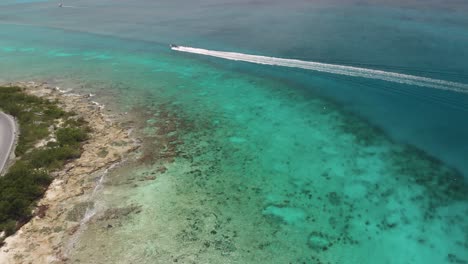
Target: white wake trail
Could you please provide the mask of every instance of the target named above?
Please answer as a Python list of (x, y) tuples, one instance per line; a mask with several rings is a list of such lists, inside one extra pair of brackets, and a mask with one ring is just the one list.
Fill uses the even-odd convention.
[(175, 46), (170, 49), (177, 51), (197, 54), (211, 56), (231, 60), (247, 62), (268, 65), (281, 66), (294, 68), (298, 68), (342, 75), (382, 80), (386, 81), (432, 88), (464, 93), (468, 93), (468, 84), (454, 82), (417, 76), (371, 69), (340, 65), (290, 59), (244, 54), (242, 53), (218, 51), (196, 48), (180, 46)]

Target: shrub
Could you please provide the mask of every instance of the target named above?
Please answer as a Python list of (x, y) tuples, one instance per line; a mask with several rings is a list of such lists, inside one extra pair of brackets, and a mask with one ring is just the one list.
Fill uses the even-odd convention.
[[(16, 148), (16, 153), (20, 160), (16, 162), (4, 176), (0, 178), (0, 232), (5, 231), (7, 236), (13, 234), (18, 226), (30, 219), (32, 209), (36, 200), (41, 197), (52, 180), (47, 171), (61, 168), (66, 161), (81, 156), (80, 143), (87, 139), (88, 127), (83, 119), (71, 118), (77, 113), (68, 113), (62, 110), (57, 106), (58, 102), (52, 102), (36, 97), (24, 94), (20, 88), (14, 87), (0, 87), (0, 110), (16, 117), (20, 127), (20, 135), (18, 144)], [(49, 134), (48, 128), (55, 125), (58, 118), (65, 119), (65, 127), (56, 130), (57, 142), (52, 142), (41, 148), (34, 148), (35, 143), (46, 138)]]
[(79, 128), (72, 128), (68, 127), (66, 128), (62, 128), (58, 130), (56, 134), (58, 143), (62, 146), (71, 145), (75, 145), (78, 143), (85, 141), (87, 138), (87, 133), (81, 129)]

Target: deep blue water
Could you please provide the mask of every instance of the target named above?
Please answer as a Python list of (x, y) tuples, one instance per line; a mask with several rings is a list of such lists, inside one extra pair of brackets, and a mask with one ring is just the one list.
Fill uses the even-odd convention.
[[(83, 90), (114, 96), (124, 112), (140, 104), (150, 108), (162, 103), (179, 106), (190, 121), (213, 123), (217, 129), (186, 135), (187, 149), (199, 149), (197, 158), (209, 165), (218, 159), (212, 149), (222, 146), (227, 148), (218, 171), (196, 187), (177, 178), (175, 186), (183, 186), (183, 195), (165, 194), (168, 199), (147, 198), (157, 192), (152, 189), (130, 190), (123, 187), (103, 195), (103, 201), (122, 201), (128, 197), (141, 200), (144, 206), (152, 205), (178, 219), (192, 218), (184, 206), (192, 201), (203, 202), (200, 193), (219, 193), (245, 185), (262, 189), (223, 196), (209, 198), (205, 209), (192, 204), (200, 215), (211, 207), (223, 219), (234, 219), (233, 229), (240, 234), (236, 246), (242, 256), (230, 255), (232, 263), (276, 263), (273, 259), (255, 258), (253, 253), (244, 249), (259, 241), (247, 237), (250, 231), (268, 250), (259, 252), (257, 256), (285, 253), (279, 262), (304, 260), (308, 253), (306, 238), (299, 235), (313, 232), (309, 216), (323, 204), (296, 197), (296, 193), (311, 191), (328, 195), (330, 186), (312, 177), (313, 173), (342, 175), (346, 180), (336, 180), (336, 192), (356, 194), (347, 205), (317, 217), (317, 227), (344, 212), (351, 203), (351, 218), (365, 217), (388, 220), (390, 211), (403, 212), (407, 227), (375, 235), (383, 246), (365, 244), (353, 251), (345, 245), (322, 257), (334, 263), (361, 263), (368, 250), (375, 252), (371, 263), (425, 263), (433, 257), (433, 263), (467, 261), (461, 245), (466, 245), (466, 223), (457, 222), (451, 230), (447, 223), (466, 218), (467, 195), (457, 200), (447, 191), (432, 186), (452, 181), (441, 176), (429, 184), (394, 183), (402, 174), (411, 173), (431, 177), (439, 172), (439, 165), (426, 165), (428, 157), (418, 153), (395, 155), (404, 144), (415, 146), (468, 177), (468, 94), (412, 85), (291, 68), (253, 64), (172, 51), (168, 48), (169, 43), (201, 48), (352, 66), (406, 74), (468, 84), (468, 4), (458, 1), (313, 1), (180, 1), (64, 0), (65, 8), (58, 8), (56, 1), (3, 1), (0, 11), (0, 80), (53, 80), (63, 86), (80, 83)], [(153, 220), (153, 215), (143, 215), (138, 221), (122, 224), (134, 233), (141, 233), (143, 238), (126, 237), (130, 243), (139, 244), (151, 238), (148, 227), (165, 234), (158, 226), (167, 225), (178, 231), (168, 220)], [(385, 179), (378, 183), (394, 195), (389, 197), (358, 196), (359, 191), (375, 184), (376, 174)], [(435, 203), (440, 222), (423, 221), (418, 212)], [(154, 255), (138, 248), (128, 260), (150, 263)], [(368, 146), (361, 146), (348, 138), (359, 137), (379, 138)], [(421, 186), (429, 190), (420, 205), (410, 194), (418, 193)], [(426, 237), (425, 231), (438, 234), (439, 241), (412, 240), (416, 236)], [(432, 201), (432, 191), (443, 193), (450, 198)], [(316, 166), (310, 159), (320, 154), (326, 165)], [(228, 260), (201, 256), (198, 261), (220, 262)], [(238, 204), (219, 205), (227, 198), (237, 197)], [(343, 129), (347, 115), (357, 127)], [(200, 244), (176, 240), (189, 249)], [(83, 241), (95, 241), (90, 231), (83, 236)], [(80, 257), (100, 254), (82, 249)], [(386, 254), (390, 246), (395, 246), (395, 257)], [(259, 220), (265, 228), (256, 229), (242, 228), (258, 225)], [(375, 152), (373, 157), (361, 158), (366, 152)], [(185, 171), (175, 165), (174, 175)], [(277, 197), (283, 197), (286, 202), (278, 205)], [(196, 142), (206, 142), (208, 151)], [(170, 259), (165, 254), (161, 253), (161, 261)], [(122, 241), (118, 234), (107, 235)], [(354, 261), (342, 260), (355, 255)]]
[[(138, 1), (130, 3), (125, 1), (65, 1), (67, 8), (57, 9), (53, 1), (41, 3), (10, 5), (1, 9), (3, 23), (31, 24), (36, 27), (44, 26), (96, 33), (148, 42), (142, 44), (134, 43), (136, 50), (149, 52), (156, 46), (164, 48), (167, 43), (176, 43), (189, 46), (330, 63), (384, 70), (464, 83), (468, 83), (468, 31), (467, 5), (456, 1), (444, 2), (433, 1), (429, 3), (416, 1), (404, 2), (386, 1), (376, 4), (365, 2), (319, 2), (295, 1), (284, 3), (277, 1), (203, 1), (195, 3), (180, 1)], [(235, 64), (234, 69), (289, 81), (305, 89), (311, 89), (342, 103), (348, 108), (388, 131), (395, 139), (417, 145), (461, 170), (466, 174), (468, 169), (464, 158), (467, 154), (467, 137), (468, 125), (465, 120), (467, 105), (467, 95), (442, 92), (375, 81), (283, 69), (272, 69), (251, 65)], [(27, 33), (19, 38), (60, 47), (73, 48), (77, 42), (80, 48), (97, 45), (92, 39), (89, 45), (81, 37), (62, 39), (58, 31), (56, 36), (45, 38), (37, 30), (37, 35)], [(20, 32), (2, 32), (2, 38), (7, 39)], [(110, 47), (114, 49), (124, 48), (132, 51), (132, 47)], [(102, 47), (108, 49), (109, 43), (101, 43)], [(227, 67), (224, 62), (219, 62), (219, 67)]]

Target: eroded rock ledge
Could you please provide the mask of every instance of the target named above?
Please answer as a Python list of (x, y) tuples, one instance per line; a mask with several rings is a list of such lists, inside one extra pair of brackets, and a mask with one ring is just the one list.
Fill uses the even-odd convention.
[(24, 82), (9, 83), (2, 86), (15, 86), (25, 88), (26, 93), (51, 100), (57, 100), (64, 110), (75, 112), (87, 121), (92, 131), (89, 139), (83, 147), (83, 152), (81, 157), (65, 165), (62, 170), (52, 173), (54, 179), (44, 196), (38, 203), (35, 216), (15, 234), (5, 240), (5, 244), (0, 250), (0, 263), (32, 263), (36, 264), (45, 263), (66, 263), (66, 256), (64, 250), (68, 240), (78, 229), (83, 219), (69, 217), (76, 209), (76, 205), (89, 203), (89, 197), (92, 193), (97, 183), (97, 179), (110, 168), (127, 158), (129, 154), (139, 148), (138, 141), (130, 135), (130, 130), (120, 124), (117, 117), (103, 113), (103, 107), (86, 96), (66, 93), (55, 87), (51, 87), (46, 83)]

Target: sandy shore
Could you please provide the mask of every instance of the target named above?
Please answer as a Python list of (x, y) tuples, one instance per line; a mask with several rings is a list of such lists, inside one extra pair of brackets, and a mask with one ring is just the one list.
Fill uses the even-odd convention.
[(0, 263), (4, 264), (17, 263), (67, 263), (66, 249), (70, 241), (85, 223), (86, 214), (92, 209), (92, 204), (88, 201), (102, 178), (110, 169), (126, 159), (127, 155), (139, 148), (138, 141), (130, 135), (131, 131), (120, 124), (118, 116), (103, 113), (103, 106), (95, 102), (88, 96), (65, 93), (55, 87), (51, 87), (44, 83), (24, 82), (10, 83), (2, 86), (17, 86), (26, 88), (27, 93), (51, 100), (58, 100), (61, 107), (67, 111), (73, 111), (88, 121), (91, 128), (90, 138), (83, 147), (83, 152), (80, 158), (66, 164), (63, 170), (52, 173), (54, 180), (43, 197), (38, 203), (39, 206), (30, 222), (26, 224), (14, 235), (6, 239), (5, 244), (0, 250)]

